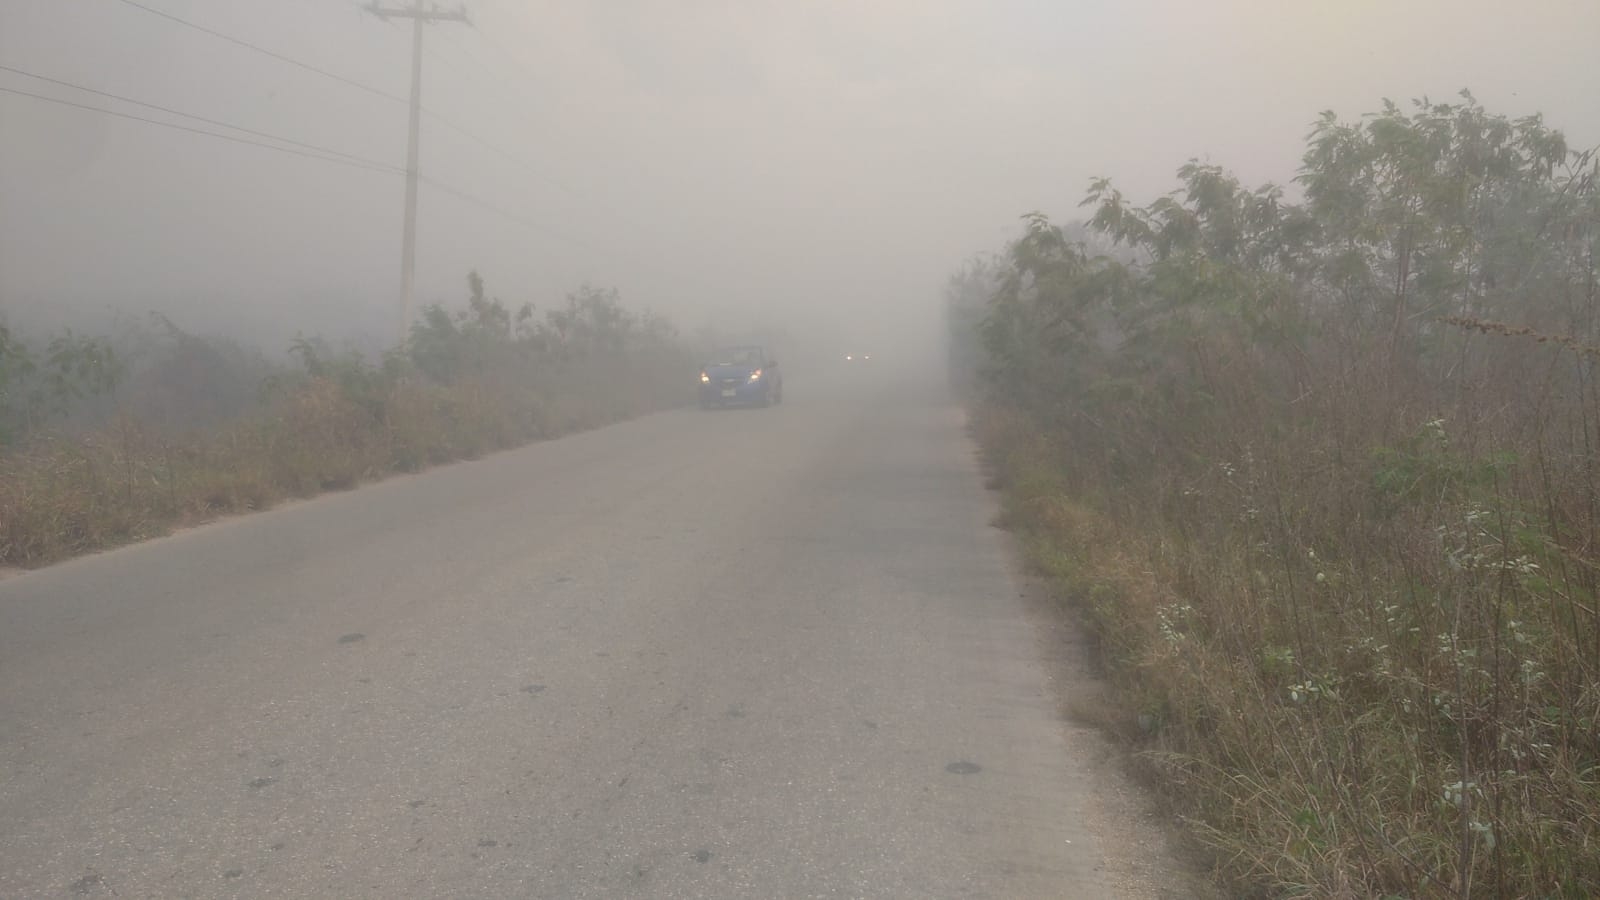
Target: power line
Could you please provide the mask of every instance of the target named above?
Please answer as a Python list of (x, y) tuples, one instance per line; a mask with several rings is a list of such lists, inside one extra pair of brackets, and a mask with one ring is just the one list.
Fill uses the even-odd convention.
[[(0, 92), (179, 131), (267, 149), (334, 164), (391, 174), (404, 174), (404, 170), (375, 161), (332, 157), (232, 135), (218, 133), (122, 112), (7, 87), (0, 86)], [(545, 224), (540, 223), (433, 178), (419, 175), (419, 180), (441, 192), (486, 210), (523, 227), (546, 234), (573, 245), (597, 253), (601, 252), (595, 245)], [(272, 140), (284, 140), (273, 136)]]
[[(545, 185), (559, 190), (576, 199), (582, 199), (579, 193), (559, 179), (534, 167), (521, 155), (503, 148), (479, 135), (445, 121), (436, 114), (429, 113), (444, 124), (450, 125), (453, 129), (512, 163)], [(451, 38), (445, 41), (457, 49), (465, 59), (487, 70), (488, 66), (466, 47)], [(472, 76), (482, 84), (490, 86), (489, 75), (481, 76)], [(437, 53), (431, 54), (435, 62), (445, 62), (445, 57)], [(504, 98), (526, 103), (526, 98), (514, 98), (507, 94)], [(466, 68), (454, 68), (460, 74), (471, 75)], [(504, 90), (503, 85), (494, 84), (499, 90)], [(455, 67), (455, 63), (448, 63), (446, 67)]]
[(464, 7), (454, 12), (424, 9), (424, 0), (411, 0), (411, 6), (382, 7), (374, 0), (370, 8), (371, 13), (383, 19), (409, 19), (412, 26), (412, 46), (408, 128), (408, 138), (402, 243), (401, 290), (401, 340), (411, 333), (413, 313), (420, 134), (422, 75), (425, 25), (451, 22), (464, 23), (468, 20)]
[[(471, 81), (481, 94), (494, 96), (485, 96), (485, 100), (500, 99), (502, 108), (517, 109), (530, 102), (527, 97), (515, 94), (508, 90), (503, 76), (493, 71), (475, 54), (453, 35), (447, 32), (441, 32), (436, 42), (428, 47), (427, 55), (434, 62)], [(443, 53), (437, 48), (440, 42), (454, 49), (454, 54)]]
[[(453, 186), (424, 175), (419, 177), (420, 181), (441, 192), (483, 209), (530, 230), (542, 233), (596, 254), (605, 259), (614, 259), (618, 256), (615, 251), (604, 250), (595, 244), (549, 225), (535, 221)], [(661, 274), (667, 271), (656, 263), (634, 256), (629, 259), (634, 265), (649, 268)]]
[(421, 181), (442, 192), (492, 212), (508, 220), (530, 229), (545, 233), (579, 247), (596, 252), (601, 252), (594, 245), (545, 224), (536, 222), (476, 196), (427, 176), (419, 176)]
[[(507, 85), (519, 83), (532, 77), (526, 72), (512, 72), (510, 67), (499, 67), (499, 71), (491, 71), (493, 67), (487, 59), (461, 41), (452, 37), (447, 42), (459, 52), (462, 57), (484, 70), (483, 83), (498, 91), (508, 91)], [(477, 34), (480, 41), (484, 40), (486, 34), (476, 21), (467, 23)], [(524, 95), (513, 95), (509, 92), (502, 95), (525, 103), (529, 98)]]
[[(401, 169), (381, 163), (357, 158), (344, 158), (303, 151), (261, 141), (206, 130), (75, 102), (7, 87), (0, 86), (0, 92), (158, 126), (185, 132), (264, 148), (287, 154), (305, 157), (330, 163), (393, 174), (403, 173)], [(284, 140), (274, 136), (272, 140)]]
[[(117, 0), (124, 4), (280, 61), (354, 87), (379, 97), (399, 103), (408, 103), (405, 98), (362, 83), (225, 33), (184, 19), (134, 0)], [(518, 164), (553, 186), (571, 193), (571, 189), (531, 169), (521, 159), (461, 125), (424, 106), (423, 111), (441, 124)]]
[(117, 0), (127, 5), (256, 52), (395, 102), (406, 103), (405, 98), (337, 74), (224, 33), (195, 23), (133, 0)]
[(579, 197), (571, 188), (550, 176), (537, 170), (525, 160), (516, 154), (500, 147), (480, 136), (457, 126), (455, 130), (509, 161), (542, 182), (565, 192), (575, 198)]
[[(410, 174), (393, 166), (310, 145), (317, 153), (307, 152), (161, 121), (12, 89), (0, 87), (0, 91), (215, 138), (264, 147), (282, 152), (349, 166), (390, 173)], [(409, 103), (407, 99), (272, 50), (133, 0), (117, 0), (123, 4), (260, 54), (394, 102)], [(434, 179), (418, 175), (419, 179), (439, 190), (528, 228), (546, 233), (573, 244), (597, 252), (594, 246)], [(532, 167), (524, 159), (426, 107), (419, 107), (421, 111), (440, 123), (514, 163), (543, 182), (578, 197), (571, 188)], [(511, 52), (480, 30), (480, 34), (489, 45), (524, 74), (529, 73)], [(171, 110), (173, 114), (248, 133), (264, 134)], [(442, 13), (420, 13), (420, 0), (412, 0), (419, 5), (407, 15), (450, 16)], [(95, 91), (91, 92), (162, 110), (152, 105)], [(273, 135), (264, 135), (273, 140), (299, 144)], [(470, 51), (467, 58), (482, 64)], [(369, 12), (374, 11), (349, 0), (354, 5)], [(330, 152), (336, 156), (317, 155)]]
[(126, 103), (232, 130), (334, 156), (341, 157), (369, 165), (382, 167), (386, 164), (337, 150), (213, 119), (164, 106), (135, 99), (27, 71), (0, 63), (0, 71), (10, 72), (41, 81)]
[(473, 29), (483, 41), (505, 59), (508, 64), (518, 70), (522, 76), (529, 77), (537, 81), (537, 77), (522, 64), (511, 51), (507, 49), (476, 23), (473, 23)]

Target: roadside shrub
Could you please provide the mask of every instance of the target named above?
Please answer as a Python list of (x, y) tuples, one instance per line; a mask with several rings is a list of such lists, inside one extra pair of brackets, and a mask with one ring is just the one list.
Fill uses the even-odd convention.
[(1460, 103), (1386, 108), (1356, 125), (1322, 117), (1309, 138), (1300, 178), (1307, 200), (1291, 205), (1274, 186), (1248, 190), (1218, 167), (1191, 162), (1176, 193), (1135, 208), (1104, 179), (1091, 186), (1089, 229), (1130, 249), (1120, 259), (1098, 254), (1038, 215), (1007, 254), (982, 326), (988, 372), (974, 423), (1006, 490), (1005, 511), (1036, 563), (1091, 622), (1123, 701), (1111, 730), (1127, 736), (1237, 886), (1284, 896), (1600, 896), (1600, 607), (1598, 603), (1600, 397), (1594, 390), (1600, 186), (1594, 153), (1574, 153), (1538, 120), (1494, 117), (1466, 95)]
[[(150, 536), (218, 515), (262, 509), (282, 499), (344, 489), (396, 472), (410, 472), (682, 404), (693, 364), (667, 322), (626, 312), (615, 292), (584, 288), (569, 297), (566, 306), (537, 321), (528, 305), (513, 314), (472, 274), (466, 308), (455, 312), (430, 306), (405, 347), (377, 359), (304, 336), (289, 347), (294, 366), (272, 365), (222, 342), (189, 336), (167, 322), (154, 344), (137, 344), (134, 386), (163, 386), (175, 391), (125, 402), (151, 418), (84, 401), (110, 390), (114, 359), (100, 343), (61, 338), (45, 363), (14, 350), (2, 372), (14, 442), (0, 450), (0, 565), (32, 566)], [(209, 406), (189, 416), (175, 415), (202, 378), (219, 377), (230, 414)], [(79, 427), (69, 431), (45, 429), (46, 415), (77, 414)], [(263, 372), (246, 396), (235, 375)], [(6, 348), (22, 346), (5, 331)]]

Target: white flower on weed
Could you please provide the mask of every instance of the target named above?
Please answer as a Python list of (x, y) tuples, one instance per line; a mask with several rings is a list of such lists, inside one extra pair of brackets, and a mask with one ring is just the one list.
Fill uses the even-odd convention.
[(1469, 780), (1463, 780), (1443, 786), (1443, 798), (1446, 803), (1457, 808), (1461, 807), (1471, 794), (1479, 793), (1477, 783)]
[(1309, 700), (1338, 700), (1334, 678), (1325, 676), (1314, 676), (1303, 682), (1291, 685), (1287, 689), (1291, 700), (1297, 704), (1303, 703)]
[(1537, 573), (1541, 567), (1529, 557), (1524, 555), (1502, 561), (1502, 567), (1524, 576), (1531, 576)]
[(1158, 625), (1163, 637), (1168, 643), (1177, 644), (1184, 640), (1186, 636), (1184, 629), (1193, 613), (1193, 609), (1191, 605), (1184, 603), (1164, 606), (1157, 609), (1158, 619)]

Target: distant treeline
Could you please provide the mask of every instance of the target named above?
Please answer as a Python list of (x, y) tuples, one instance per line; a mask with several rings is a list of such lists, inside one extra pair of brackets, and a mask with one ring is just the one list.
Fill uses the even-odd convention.
[(1275, 185), (1249, 189), (1220, 167), (1191, 161), (1174, 192), (1141, 207), (1103, 179), (1089, 186), (1087, 222), (1066, 229), (1036, 214), (1004, 254), (970, 263), (950, 284), (951, 309), (982, 311), (952, 340), (977, 362), (975, 419), (1005, 489), (1007, 520), (1097, 632), (1118, 696), (1097, 714), (1136, 748), (1235, 886), (1282, 896), (1600, 897), (1600, 493), (1600, 173), (1594, 151), (1576, 151), (1541, 119), (1496, 116), (1464, 93), (1460, 102), (1389, 105), (1353, 123), (1325, 113), (1309, 132), (1293, 202)]

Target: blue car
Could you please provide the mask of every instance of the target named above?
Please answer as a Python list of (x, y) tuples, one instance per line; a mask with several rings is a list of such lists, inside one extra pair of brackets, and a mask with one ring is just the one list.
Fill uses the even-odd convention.
[(717, 352), (703, 367), (699, 375), (699, 403), (702, 408), (737, 405), (766, 406), (782, 402), (783, 394), (782, 378), (776, 361), (766, 356), (762, 346), (747, 345), (727, 348)]

